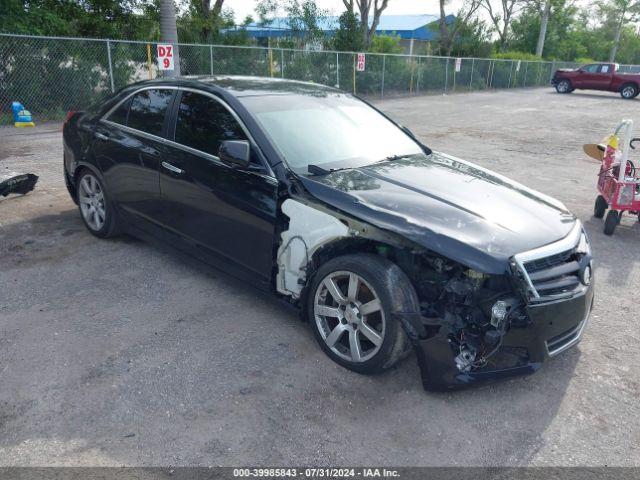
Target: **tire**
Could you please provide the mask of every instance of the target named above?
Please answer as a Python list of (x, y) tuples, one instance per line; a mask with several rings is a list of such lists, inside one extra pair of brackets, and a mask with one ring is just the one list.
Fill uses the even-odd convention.
[(620, 94), (623, 99), (630, 99), (628, 100), (635, 98), (640, 92), (637, 85), (631, 83), (627, 83), (622, 86), (620, 90)]
[(614, 232), (617, 226), (620, 221), (620, 214), (614, 210), (610, 210), (607, 215), (605, 220), (604, 231), (605, 235), (613, 235)]
[(572, 86), (570, 81), (566, 79), (561, 79), (555, 86), (557, 92), (560, 93), (571, 93), (572, 89)]
[(108, 238), (118, 235), (120, 231), (117, 224), (117, 220), (114, 209), (108, 199), (108, 195), (100, 176), (88, 169), (83, 169), (79, 174), (77, 178), (76, 189), (79, 210), (83, 222), (90, 233), (99, 238)]
[[(401, 325), (391, 312), (396, 311), (407, 311), (407, 303), (417, 302), (417, 298), (410, 280), (399, 267), (385, 258), (367, 254), (356, 254), (337, 257), (327, 262), (318, 269), (311, 282), (306, 304), (307, 316), (319, 345), (330, 358), (343, 367), (362, 374), (376, 374), (388, 369), (405, 357), (410, 350), (410, 343)], [(357, 287), (354, 295), (349, 287), (355, 280)], [(379, 337), (374, 344), (371, 330)], [(374, 299), (378, 299), (379, 310), (373, 310), (376, 306)], [(371, 312), (363, 313), (368, 304)], [(336, 298), (331, 292), (337, 287)], [(354, 340), (359, 344), (354, 350)]]
[(608, 207), (608, 205), (606, 201), (602, 195), (599, 195), (596, 199), (594, 207), (594, 217), (599, 219), (603, 218), (606, 211)]

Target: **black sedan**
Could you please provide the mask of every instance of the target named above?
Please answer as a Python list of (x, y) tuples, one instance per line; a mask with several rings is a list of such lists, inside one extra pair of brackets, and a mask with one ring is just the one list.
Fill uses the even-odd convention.
[(300, 308), (328, 357), (347, 368), (364, 374), (386, 370), (415, 349), (426, 389), (446, 389), (486, 379), (534, 371), (547, 359), (579, 342), (589, 316), (593, 298), (591, 250), (581, 224), (560, 202), (470, 163), (429, 149), (402, 127), (365, 102), (339, 90), (310, 83), (247, 77), (214, 77), (148, 81), (126, 87), (93, 110), (70, 114), (64, 126), (64, 168), (66, 184), (88, 230), (97, 237), (110, 237), (122, 232), (165, 242)]

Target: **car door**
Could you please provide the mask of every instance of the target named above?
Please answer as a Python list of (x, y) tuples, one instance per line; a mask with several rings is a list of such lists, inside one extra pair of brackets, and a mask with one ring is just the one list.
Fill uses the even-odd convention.
[(610, 88), (615, 68), (614, 64), (600, 64), (598, 69), (598, 73), (595, 79), (595, 89), (602, 90), (609, 90)]
[(589, 64), (581, 67), (581, 74), (578, 78), (578, 82), (575, 86), (578, 88), (589, 89), (600, 89), (603, 82), (602, 79), (603, 75), (607, 75), (600, 72), (601, 64)]
[[(273, 267), (273, 246), (278, 182), (273, 176), (248, 131), (229, 107), (215, 96), (191, 90), (182, 90), (175, 101), (172, 128), (169, 135), (173, 141), (170, 154), (163, 158), (160, 170), (160, 186), (163, 209), (163, 222), (167, 228), (177, 233), (186, 241), (194, 244), (201, 254), (237, 276), (266, 285), (269, 283)], [(223, 140), (248, 140), (251, 144), (251, 164), (244, 169), (225, 164), (217, 157), (220, 145)]]
[(145, 226), (138, 220), (158, 221), (160, 202), (159, 171), (160, 160), (167, 147), (163, 138), (167, 128), (167, 115), (176, 90), (167, 88), (145, 88), (130, 96), (108, 113), (98, 124), (95, 131), (94, 153), (105, 180), (110, 198), (117, 206), (122, 215), (137, 226)]

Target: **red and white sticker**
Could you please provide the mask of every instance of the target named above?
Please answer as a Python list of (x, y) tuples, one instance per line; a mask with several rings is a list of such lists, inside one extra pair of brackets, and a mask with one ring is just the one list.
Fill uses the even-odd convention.
[(157, 50), (158, 70), (174, 70), (174, 56), (173, 45), (169, 44), (157, 44)]
[(363, 53), (358, 53), (357, 59), (356, 68), (357, 71), (361, 72), (365, 71), (366, 61), (366, 55)]

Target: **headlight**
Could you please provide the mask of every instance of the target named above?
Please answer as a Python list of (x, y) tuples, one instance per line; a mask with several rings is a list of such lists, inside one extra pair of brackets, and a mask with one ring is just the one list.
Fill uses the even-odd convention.
[(591, 254), (591, 250), (589, 242), (585, 232), (583, 231), (581, 235), (579, 243), (576, 249), (576, 252), (579, 253), (586, 255), (590, 255)]

